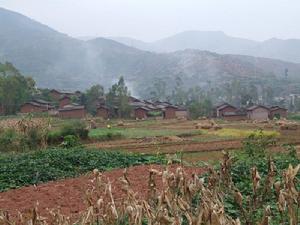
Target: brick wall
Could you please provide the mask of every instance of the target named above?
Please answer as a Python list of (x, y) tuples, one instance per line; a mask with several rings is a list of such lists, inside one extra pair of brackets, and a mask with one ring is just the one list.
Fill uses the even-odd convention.
[(86, 110), (84, 109), (71, 109), (73, 110), (69, 110), (59, 111), (59, 117), (64, 118), (84, 118), (86, 115)]
[(20, 112), (23, 113), (36, 113), (34, 112), (38, 113), (47, 111), (47, 108), (46, 107), (42, 107), (36, 106), (29, 104), (25, 104), (21, 107)]
[(140, 119), (146, 119), (147, 117), (147, 111), (143, 109), (139, 108), (137, 109), (135, 109), (135, 118)]

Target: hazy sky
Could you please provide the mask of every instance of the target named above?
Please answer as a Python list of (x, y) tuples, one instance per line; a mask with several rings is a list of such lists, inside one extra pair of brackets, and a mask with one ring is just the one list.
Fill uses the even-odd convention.
[(252, 39), (262, 40), (274, 37), (287, 39), (288, 38), (300, 38), (300, 0), (0, 0), (0, 6), (9, 9), (20, 12), (61, 32), (66, 33), (72, 36), (128, 36), (147, 41), (155, 40), (186, 30), (220, 30), (230, 35)]

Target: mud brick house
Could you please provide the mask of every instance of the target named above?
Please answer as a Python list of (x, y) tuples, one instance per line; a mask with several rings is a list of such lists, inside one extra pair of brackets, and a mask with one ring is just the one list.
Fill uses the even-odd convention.
[(287, 111), (289, 111), (285, 108), (277, 106), (272, 106), (271, 108), (270, 106), (269, 113), (269, 118), (271, 119), (278, 118), (276, 119), (285, 118), (287, 117)]
[(106, 119), (110, 118), (111, 113), (110, 112), (109, 108), (104, 105), (102, 105), (98, 107), (97, 110), (96, 116), (99, 117), (104, 118), (102, 119)]
[(247, 115), (248, 119), (255, 120), (268, 120), (269, 116), (269, 108), (265, 106), (261, 105), (255, 105), (248, 108), (247, 109)]
[(50, 97), (53, 98), (53, 99), (58, 101), (62, 96), (61, 92), (58, 91), (54, 89), (52, 89), (49, 93)]
[(134, 103), (140, 103), (145, 101), (139, 99), (132, 96), (129, 96), (128, 100), (129, 104)]
[(248, 119), (247, 115), (247, 111), (244, 109), (237, 109), (236, 111), (232, 112), (224, 112), (223, 115), (223, 119), (229, 121), (239, 121), (246, 120)]
[(224, 114), (233, 113), (237, 111), (237, 108), (227, 103), (223, 103), (223, 104), (216, 106), (215, 109), (214, 116), (218, 118), (223, 118), (224, 116)]
[(63, 119), (72, 118), (79, 118), (77, 119), (84, 118), (86, 115), (86, 110), (84, 106), (78, 105), (67, 105), (62, 108), (58, 110), (59, 112), (58, 114), (60, 118), (65, 118)]
[(143, 107), (138, 107), (134, 109), (134, 117), (137, 119), (147, 119), (148, 115), (147, 114), (150, 110), (149, 108)]
[(62, 97), (66, 96), (70, 97), (70, 98), (74, 96), (75, 97), (79, 97), (81, 94), (81, 92), (79, 91), (74, 92), (76, 93), (65, 91), (60, 91), (53, 89), (49, 92), (50, 97), (57, 101), (59, 101)]
[(189, 113), (188, 113), (187, 109), (183, 108), (178, 108), (175, 112), (175, 114), (176, 118), (187, 119), (189, 117)]
[(71, 98), (68, 96), (64, 96), (60, 98), (59, 101), (59, 108), (64, 108), (64, 106), (72, 104), (71, 103)]
[(35, 100), (28, 102), (22, 105), (20, 109), (20, 112), (23, 113), (38, 113), (47, 112), (54, 109), (55, 107), (51, 104), (53, 103), (42, 100)]
[(178, 107), (171, 105), (169, 105), (165, 107), (164, 114), (164, 119), (174, 119), (178, 118), (176, 116), (176, 112), (178, 109)]

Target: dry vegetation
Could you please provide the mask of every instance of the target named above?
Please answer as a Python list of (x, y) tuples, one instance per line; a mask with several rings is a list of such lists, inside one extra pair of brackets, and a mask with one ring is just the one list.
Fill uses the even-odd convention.
[(0, 151), (4, 152), (8, 152), (38, 149), (42, 149), (47, 147), (48, 134), (51, 128), (50, 118), (34, 118), (27, 116), (28, 117), (23, 117), (19, 119), (15, 119), (3, 120), (0, 121)]
[[(18, 218), (10, 218), (7, 212), (2, 212), (0, 218), (0, 224), (55, 224), (62, 225), (77, 224), (81, 225), (90, 224), (135, 224), (164, 225), (168, 224), (177, 225), (183, 224), (198, 225), (224, 225), (255, 224), (263, 225), (274, 224), (287, 224), (294, 225), (298, 224), (298, 212), (300, 205), (299, 192), (297, 188), (298, 182), (296, 178), (300, 165), (294, 167), (290, 166), (284, 171), (279, 180), (275, 180), (276, 167), (273, 161), (269, 159), (267, 177), (261, 177), (257, 168), (253, 167), (250, 175), (252, 189), (251, 193), (241, 193), (232, 179), (231, 172), (233, 160), (225, 151), (218, 171), (209, 166), (207, 178), (200, 178), (194, 173), (191, 178), (185, 173), (184, 167), (179, 166), (174, 173), (167, 167), (162, 171), (151, 169), (149, 173), (147, 199), (139, 199), (133, 191), (125, 169), (121, 179), (124, 196), (121, 200), (112, 195), (112, 185), (109, 180), (97, 170), (93, 171), (94, 177), (90, 182), (90, 186), (86, 191), (85, 196), (87, 208), (74, 223), (74, 218), (69, 218), (60, 214), (58, 209), (50, 210), (50, 218), (42, 218), (38, 212), (38, 206), (26, 214), (19, 214)], [(238, 208), (239, 217), (235, 218), (227, 211), (226, 198), (229, 194)], [(273, 194), (278, 208), (263, 204), (266, 198), (272, 198)], [(160, 177), (163, 185), (161, 189), (157, 189), (156, 177)], [(263, 212), (260, 218), (253, 218), (254, 213), (260, 210)], [(279, 214), (279, 221), (274, 222), (271, 217), (275, 214)]]

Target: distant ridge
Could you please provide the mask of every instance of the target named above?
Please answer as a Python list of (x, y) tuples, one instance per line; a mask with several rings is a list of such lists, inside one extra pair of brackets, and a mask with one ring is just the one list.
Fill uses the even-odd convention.
[(207, 50), (221, 54), (234, 54), (249, 55), (261, 57), (271, 58), (300, 63), (300, 39), (290, 39), (284, 40), (273, 38), (262, 42), (254, 41), (242, 38), (231, 37), (220, 31), (185, 31), (160, 40), (148, 43), (126, 37), (111, 37), (111, 39), (130, 46), (145, 50), (157, 52), (172, 52), (187, 49)]
[[(126, 45), (107, 38), (99, 38), (83, 41), (58, 32), (48, 27), (20, 14), (0, 8), (0, 62), (11, 61), (23, 74), (32, 76), (36, 80), (39, 87), (73, 90), (77, 89), (82, 90), (94, 84), (102, 84), (107, 88), (121, 76), (124, 76), (133, 94), (141, 95), (146, 92), (153, 83), (159, 79), (167, 82), (169, 88), (175, 85), (175, 77), (179, 77), (183, 80), (186, 87), (201, 86), (207, 83), (218, 84), (236, 78), (252, 78), (270, 76), (282, 77), (286, 68), (289, 72), (289, 77), (300, 80), (300, 64), (271, 59), (233, 54), (218, 54), (213, 52), (226, 51), (230, 48), (243, 49), (239, 46), (252, 46), (256, 44), (251, 41), (242, 39), (233, 39), (220, 32), (213, 33), (216, 39), (210, 38), (211, 44), (210, 46), (208, 40), (212, 33), (196, 33), (200, 36), (196, 36), (195, 32), (184, 33), (171, 38), (158, 41), (156, 46), (163, 46), (167, 49), (178, 47), (177, 42), (181, 39), (181, 49), (188, 45), (188, 49), (172, 52), (162, 53), (140, 50), (136, 43), (143, 45), (143, 42), (128, 39)], [(207, 44), (199, 43), (195, 46), (185, 41), (187, 36), (194, 36), (195, 42), (201, 38), (207, 41)], [(210, 51), (191, 49), (198, 46), (214, 48)], [(271, 46), (279, 40), (269, 40), (268, 44)], [(215, 41), (220, 39), (218, 46), (214, 46)]]

